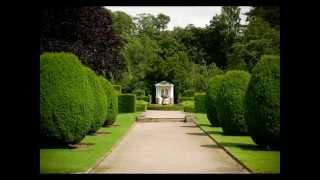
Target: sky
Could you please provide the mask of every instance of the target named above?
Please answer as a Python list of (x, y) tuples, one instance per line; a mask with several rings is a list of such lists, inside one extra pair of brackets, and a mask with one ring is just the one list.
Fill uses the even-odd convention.
[[(197, 27), (205, 27), (205, 25), (208, 25), (213, 16), (221, 13), (221, 6), (104, 6), (112, 11), (122, 11), (132, 16), (136, 16), (137, 14), (148, 13), (157, 16), (160, 12), (170, 17), (170, 21), (168, 25), (168, 30), (173, 30), (174, 26), (184, 27), (188, 25), (188, 24), (192, 24)], [(241, 18), (241, 24), (245, 24), (246, 17), (243, 13), (247, 12), (252, 8), (248, 6), (240, 6), (241, 10), (240, 16)]]

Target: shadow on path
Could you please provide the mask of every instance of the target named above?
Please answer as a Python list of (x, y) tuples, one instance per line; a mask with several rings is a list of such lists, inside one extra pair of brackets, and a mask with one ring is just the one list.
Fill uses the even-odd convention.
[(179, 126), (182, 127), (193, 128), (197, 128), (197, 126)]
[(208, 136), (204, 133), (187, 133), (185, 134), (192, 135), (204, 136)]
[(198, 126), (209, 127), (213, 127), (213, 126), (206, 124), (198, 124)]
[(233, 143), (229, 142), (220, 142), (220, 144), (226, 147), (238, 147), (245, 150), (250, 150), (254, 151), (261, 150), (266, 150), (256, 145), (250, 144)]

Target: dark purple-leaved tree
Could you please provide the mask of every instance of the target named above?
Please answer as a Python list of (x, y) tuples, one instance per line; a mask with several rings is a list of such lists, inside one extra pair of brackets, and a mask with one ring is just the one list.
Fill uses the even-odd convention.
[(87, 65), (97, 73), (104, 75), (109, 78), (113, 78), (118, 79), (125, 64), (121, 60), (119, 55), (121, 46), (121, 43), (119, 38), (114, 32), (112, 25), (112, 19), (110, 11), (102, 7), (81, 7), (79, 8), (48, 8), (40, 10), (40, 53), (48, 51), (62, 51), (71, 52), (77, 55), (83, 64)]

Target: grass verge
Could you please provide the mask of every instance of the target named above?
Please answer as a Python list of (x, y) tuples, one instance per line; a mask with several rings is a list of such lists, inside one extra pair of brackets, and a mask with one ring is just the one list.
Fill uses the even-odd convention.
[(280, 151), (273, 151), (260, 149), (253, 141), (250, 136), (231, 136), (222, 134), (222, 128), (218, 127), (212, 127), (210, 123), (207, 118), (206, 114), (200, 113), (195, 113), (196, 119), (197, 124), (213, 138), (220, 144), (230, 153), (234, 156), (255, 173), (280, 173)]
[(84, 172), (95, 165), (105, 154), (111, 150), (112, 146), (116, 144), (126, 133), (135, 121), (136, 117), (139, 113), (122, 113), (117, 116), (117, 120), (115, 122), (113, 126), (100, 128), (99, 130), (100, 134), (92, 136), (89, 135), (84, 138), (81, 143), (90, 144), (85, 148), (77, 148), (73, 149), (63, 148), (40, 148), (40, 173), (75, 173)]

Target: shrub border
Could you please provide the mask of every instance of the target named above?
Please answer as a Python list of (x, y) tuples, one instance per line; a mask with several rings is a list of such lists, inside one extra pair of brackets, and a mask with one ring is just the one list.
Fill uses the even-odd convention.
[[(250, 172), (248, 173), (257, 173), (255, 172), (249, 168), (235, 156), (230, 152), (222, 145), (211, 136), (210, 135), (209, 133), (208, 133), (200, 126), (199, 125), (196, 120), (195, 122), (194, 120), (194, 122), (197, 126), (198, 127), (211, 139), (220, 147), (229, 155), (244, 168), (248, 171)], [(192, 115), (193, 119), (197, 119), (197, 118), (193, 113)]]

